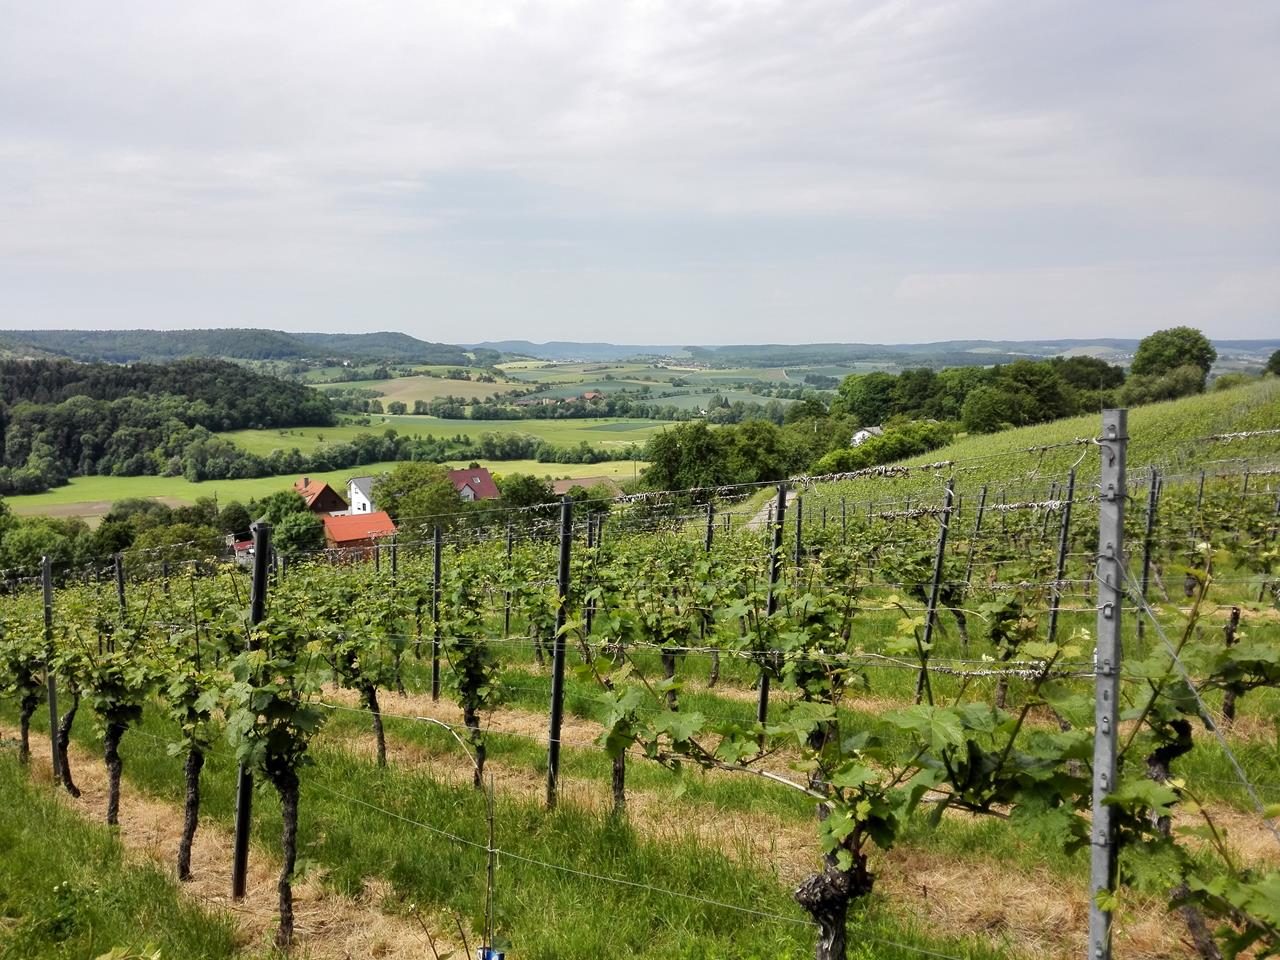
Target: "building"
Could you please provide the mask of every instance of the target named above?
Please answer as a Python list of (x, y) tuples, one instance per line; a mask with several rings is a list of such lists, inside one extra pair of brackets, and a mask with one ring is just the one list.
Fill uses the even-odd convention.
[(372, 488), (374, 479), (371, 475), (347, 479), (347, 496), (352, 514), (366, 514), (373, 513), (375, 509), (372, 497)]
[(385, 510), (366, 513), (351, 513), (341, 516), (326, 515), (322, 517), (327, 548), (349, 550), (367, 554), (374, 545), (397, 534), (397, 528)]
[(324, 514), (346, 511), (348, 507), (347, 503), (338, 492), (325, 482), (315, 481), (305, 476), (294, 482), (293, 489), (303, 497), (306, 502), (308, 509), (315, 513)]
[(878, 437), (883, 435), (883, 428), (879, 426), (873, 426), (860, 429), (855, 433), (851, 439), (851, 446), (857, 447), (868, 440), (874, 437)]
[(475, 467), (467, 469), (449, 470), (448, 475), (459, 495), (465, 501), (500, 499), (500, 493), (492, 476), (486, 468)]
[(558, 497), (569, 493), (575, 488), (588, 488), (598, 486), (605, 486), (614, 497), (622, 492), (621, 488), (614, 478), (606, 476), (598, 476), (594, 477), (585, 477), (556, 480), (552, 482), (552, 490)]
[(592, 390), (585, 392), (581, 395), (581, 399), (589, 402), (603, 399), (605, 395), (601, 391), (595, 390)]

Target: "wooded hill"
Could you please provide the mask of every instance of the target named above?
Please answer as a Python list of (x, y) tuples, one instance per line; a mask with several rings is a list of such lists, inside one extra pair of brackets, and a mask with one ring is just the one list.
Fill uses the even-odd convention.
[(102, 474), (131, 475), (185, 472), (193, 464), (193, 452), (217, 443), (212, 431), (293, 426), (325, 426), (335, 422), (329, 399), (310, 388), (253, 372), (231, 362), (205, 359), (162, 365), (140, 364), (125, 366), (103, 363), (81, 364), (66, 360), (0, 360), (0, 494), (38, 492), (75, 475)]
[(354, 334), (294, 333), (261, 329), (198, 329), (163, 331), (153, 330), (17, 330), (0, 332), (0, 340), (11, 353), (30, 356), (57, 355), (77, 360), (126, 363), (208, 357), (242, 360), (299, 360), (303, 359), (380, 360), (468, 366), (472, 361), (463, 347), (423, 341), (397, 331)]

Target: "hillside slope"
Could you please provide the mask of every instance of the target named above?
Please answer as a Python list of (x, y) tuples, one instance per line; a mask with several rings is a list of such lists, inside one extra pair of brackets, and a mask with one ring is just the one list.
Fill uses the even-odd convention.
[[(938, 498), (944, 478), (954, 472), (957, 488), (971, 490), (984, 484), (1012, 489), (1023, 485), (1033, 491), (1062, 476), (1078, 461), (1078, 478), (1085, 482), (1097, 476), (1098, 459), (1091, 446), (1071, 442), (1099, 436), (1101, 414), (1092, 414), (986, 435), (968, 436), (928, 454), (901, 462), (907, 466), (955, 460), (954, 468), (915, 474), (905, 478), (853, 480), (840, 484), (840, 494), (858, 499), (890, 499), (912, 494)], [(1166, 472), (1198, 469), (1203, 465), (1229, 459), (1280, 460), (1280, 436), (1206, 442), (1200, 438), (1227, 433), (1280, 427), (1280, 379), (1272, 378), (1246, 386), (1130, 409), (1128, 462), (1131, 475), (1153, 464)]]

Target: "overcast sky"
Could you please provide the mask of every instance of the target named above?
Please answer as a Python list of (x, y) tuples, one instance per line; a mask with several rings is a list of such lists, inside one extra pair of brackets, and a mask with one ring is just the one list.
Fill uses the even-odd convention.
[(1180, 322), (1219, 338), (1280, 336), (1280, 1), (834, 2), (799, 0), (332, 2), (325, 0), (0, 1), (0, 328), (256, 326), (337, 331), (393, 329), (448, 342), (509, 338), (691, 343), (1137, 336)]

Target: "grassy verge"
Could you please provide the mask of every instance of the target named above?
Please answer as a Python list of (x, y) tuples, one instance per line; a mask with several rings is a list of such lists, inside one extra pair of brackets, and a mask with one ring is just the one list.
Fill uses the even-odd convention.
[[(642, 838), (627, 824), (567, 804), (550, 814), (536, 801), (500, 793), (496, 805), (497, 843), (508, 855), (500, 859), (498, 886), (499, 927), (513, 942), (512, 953), (528, 960), (577, 960), (612, 954), (668, 960), (715, 960), (732, 958), (795, 960), (812, 955), (811, 931), (774, 873), (738, 864), (691, 831), (681, 837), (678, 823), (662, 842)], [(318, 746), (304, 778), (300, 847), (304, 860), (327, 872), (327, 882), (345, 893), (357, 893), (371, 876), (389, 879), (396, 892), (383, 908), (407, 912), (411, 902), (458, 915), (478, 929), (484, 901), (484, 810), (482, 797), (469, 787), (446, 784), (414, 770), (382, 769), (346, 750)], [(859, 912), (854, 922), (863, 957), (910, 958), (921, 947), (980, 960), (1009, 954), (971, 941), (911, 929), (874, 899)], [(181, 761), (165, 752), (166, 728), (158, 719), (148, 717), (142, 729), (126, 736), (125, 775), (131, 787), (173, 802), (176, 818), (181, 791)], [(210, 755), (204, 778), (205, 815), (226, 826), (233, 821), (235, 766), (229, 751), (220, 747)], [(255, 811), (254, 840), (265, 847), (279, 841), (279, 807), (269, 793), (259, 793)], [(95, 742), (86, 728), (77, 730), (77, 740)]]
[(4, 960), (67, 960), (96, 957), (116, 946), (159, 949), (164, 959), (241, 957), (235, 948), (230, 921), (183, 902), (174, 884), (155, 868), (125, 863), (121, 845), (105, 828), (90, 824), (51, 797), (51, 788), (33, 785), (8, 749), (0, 757), (0, 806), (11, 813), (0, 819), (0, 957)]

